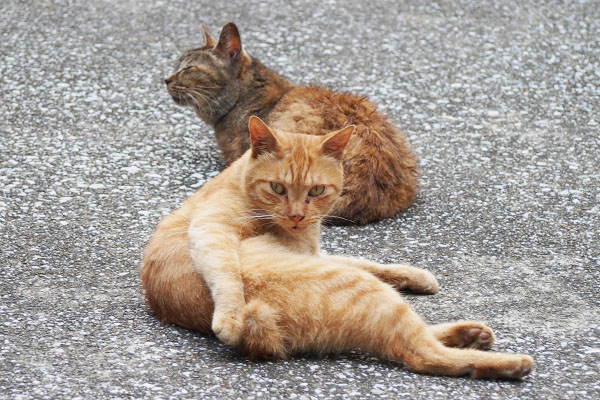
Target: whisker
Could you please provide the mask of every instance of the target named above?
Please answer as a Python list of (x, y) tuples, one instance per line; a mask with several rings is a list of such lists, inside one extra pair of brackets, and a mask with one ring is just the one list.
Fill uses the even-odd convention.
[(207, 101), (207, 102), (210, 101), (214, 103), (216, 103), (215, 99), (210, 97), (208, 94), (209, 93), (202, 93), (196, 90), (187, 88), (186, 91), (191, 92), (198, 95)]
[(278, 223), (273, 220), (274, 215), (270, 214), (260, 214), (256, 215), (241, 215), (235, 219), (242, 222), (240, 229), (240, 234), (246, 226), (250, 224), (255, 221), (261, 221), (263, 227), (267, 227), (273, 225), (278, 225)]
[(197, 86), (190, 88), (193, 89), (198, 89), (202, 90), (209, 89), (220, 89), (224, 86), (221, 85), (219, 86)]
[[(191, 92), (201, 97), (206, 103), (206, 105), (208, 105), (210, 113), (209, 119), (213, 119), (212, 118), (213, 113), (211, 104), (210, 99), (206, 96), (196, 91), (189, 89), (187, 89), (187, 92)], [(199, 104), (197, 103), (198, 104), (198, 108), (201, 108)], [(188, 95), (193, 96), (188, 93)]]
[(249, 211), (251, 212), (255, 215), (263, 216), (267, 216), (272, 217), (276, 215), (274, 214), (273, 214), (267, 210), (263, 209), (251, 209), (247, 211)]
[(198, 108), (202, 108), (201, 107), (199, 103), (196, 98), (192, 95), (186, 93), (186, 96), (190, 98), (197, 106)]
[(346, 221), (353, 224), (356, 222), (350, 219), (338, 216), (333, 215), (323, 214), (322, 216), (325, 221), (326, 221), (330, 219), (337, 219)]
[(247, 220), (248, 223), (253, 220), (268, 220), (273, 218), (274, 216), (273, 214), (269, 213), (265, 210), (259, 209), (250, 209), (252, 210), (247, 210), (253, 214), (249, 214), (241, 215), (236, 219), (239, 220)]
[(207, 90), (198, 88), (186, 88), (186, 90), (192, 92), (196, 92), (203, 95), (208, 97), (209, 94)]
[(272, 218), (274, 216), (270, 215), (266, 215), (262, 216), (242, 216), (237, 218), (237, 220), (267, 220)]

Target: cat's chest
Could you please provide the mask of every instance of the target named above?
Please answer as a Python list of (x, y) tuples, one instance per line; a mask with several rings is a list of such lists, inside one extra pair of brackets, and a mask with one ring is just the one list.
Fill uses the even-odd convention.
[(287, 232), (278, 226), (271, 224), (265, 224), (257, 235), (264, 234), (268, 234), (276, 239), (279, 244), (280, 244), (290, 251), (298, 254), (317, 255), (319, 252), (319, 232), (313, 232), (313, 230), (309, 228), (304, 232), (297, 234), (292, 234)]

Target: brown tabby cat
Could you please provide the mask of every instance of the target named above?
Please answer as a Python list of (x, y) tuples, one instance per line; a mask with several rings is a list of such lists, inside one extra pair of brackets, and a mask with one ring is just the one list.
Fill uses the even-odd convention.
[[(250, 118), (251, 149), (195, 194), (177, 211), (163, 219), (145, 250), (142, 280), (150, 307), (161, 321), (207, 332), (213, 331), (224, 343), (240, 347), (254, 357), (281, 358), (300, 352), (331, 353), (360, 348), (403, 363), (412, 370), (428, 374), (465, 375), (481, 378), (519, 378), (531, 372), (533, 360), (526, 355), (493, 353), (476, 350), (490, 347), (494, 339), (492, 331), (481, 323), (469, 321), (427, 326), (394, 289), (408, 289), (418, 293), (437, 293), (438, 284), (434, 276), (427, 271), (403, 265), (384, 265), (364, 260), (319, 254), (320, 220), (335, 203), (342, 189), (343, 175), (342, 161), (343, 151), (353, 131), (352, 126), (322, 136), (289, 133), (271, 129), (258, 118)], [(458, 349), (452, 347), (471, 347), (475, 349)]]
[(205, 43), (203, 47), (185, 52), (176, 63), (176, 72), (166, 79), (167, 89), (177, 104), (192, 106), (199, 117), (214, 128), (217, 142), (228, 165), (239, 157), (249, 148), (247, 127), (250, 116), (255, 114), (262, 118), (273, 128), (290, 132), (302, 132), (320, 135), (351, 124), (355, 125), (355, 133), (348, 144), (343, 165), (345, 176), (344, 188), (331, 213), (335, 217), (330, 223), (365, 223), (389, 217), (409, 207), (415, 199), (418, 186), (416, 157), (412, 152), (405, 136), (380, 113), (365, 97), (339, 93), (318, 87), (297, 86), (269, 69), (256, 59), (250, 57), (243, 49), (236, 24), (230, 23), (223, 27), (218, 43), (205, 29)]

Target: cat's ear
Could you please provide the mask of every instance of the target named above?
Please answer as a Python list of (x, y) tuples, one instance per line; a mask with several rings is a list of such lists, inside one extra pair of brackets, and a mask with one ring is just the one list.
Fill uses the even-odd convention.
[(268, 125), (267, 125), (259, 118), (255, 116), (251, 116), (249, 122), (249, 128), (251, 141), (252, 157), (256, 158), (262, 154), (267, 153), (275, 153), (279, 148), (279, 142), (275, 134)]
[(231, 22), (223, 26), (218, 43), (215, 49), (220, 58), (228, 61), (238, 60), (242, 54), (242, 46), (240, 34), (235, 24)]
[(216, 40), (210, 33), (204, 25), (201, 25), (204, 36), (205, 42), (204, 47), (214, 47), (218, 44)]
[(330, 156), (340, 160), (342, 159), (343, 151), (351, 136), (355, 129), (355, 125), (350, 125), (340, 130), (332, 132), (326, 135), (322, 144), (321, 149), (324, 155)]

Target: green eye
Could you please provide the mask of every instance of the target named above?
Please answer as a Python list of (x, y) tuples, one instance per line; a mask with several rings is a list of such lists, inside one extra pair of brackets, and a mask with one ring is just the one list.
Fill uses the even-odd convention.
[(272, 190), (276, 193), (280, 195), (282, 195), (286, 193), (286, 189), (285, 188), (282, 184), (271, 182), (270, 185)]
[(319, 196), (324, 193), (325, 186), (321, 185), (316, 185), (309, 190), (309, 195), (314, 197)]

